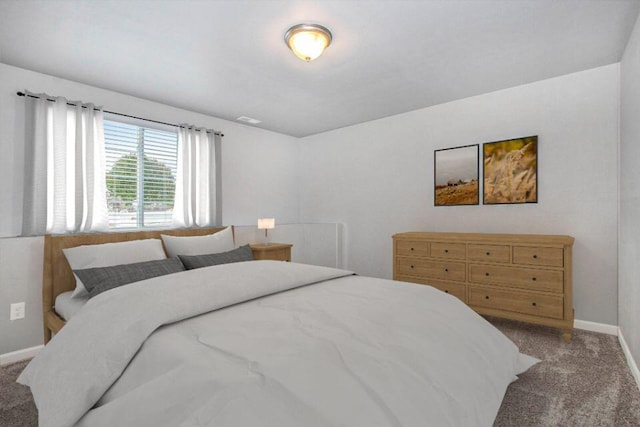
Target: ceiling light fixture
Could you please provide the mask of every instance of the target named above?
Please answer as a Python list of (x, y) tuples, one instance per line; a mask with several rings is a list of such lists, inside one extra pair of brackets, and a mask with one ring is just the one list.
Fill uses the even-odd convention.
[(319, 57), (330, 44), (332, 40), (332, 33), (326, 28), (317, 24), (299, 24), (289, 28), (284, 37), (285, 42), (297, 57), (304, 61), (309, 62)]
[(245, 116), (241, 116), (236, 119), (237, 121), (244, 122), (252, 124), (257, 124), (261, 123), (261, 121), (256, 119)]

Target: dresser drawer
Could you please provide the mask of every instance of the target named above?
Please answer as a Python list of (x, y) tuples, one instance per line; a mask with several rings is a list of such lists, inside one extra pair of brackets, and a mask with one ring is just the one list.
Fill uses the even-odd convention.
[(429, 257), (429, 242), (421, 241), (412, 241), (398, 240), (396, 243), (396, 247), (397, 255), (402, 256), (416, 256)]
[(398, 275), (414, 276), (457, 281), (465, 281), (465, 264), (458, 262), (433, 261), (417, 258), (410, 258), (398, 257), (396, 266)]
[(397, 276), (395, 280), (432, 286), (444, 292), (452, 295), (456, 297), (462, 301), (466, 303), (466, 285), (458, 283), (450, 283), (440, 282), (428, 279), (415, 277), (403, 276)]
[(456, 284), (452, 283), (448, 284), (438, 283), (432, 283), (431, 286), (435, 287), (441, 291), (452, 295), (456, 297), (462, 301), (466, 303), (466, 286), (462, 284)]
[(468, 258), (472, 261), (481, 261), (505, 263), (510, 263), (510, 245), (486, 245), (470, 244), (468, 247)]
[(505, 290), (488, 287), (472, 285), (469, 290), (469, 304), (473, 306), (522, 313), (556, 319), (563, 319), (563, 297), (559, 295), (546, 295), (520, 292), (513, 290)]
[(517, 246), (513, 248), (513, 264), (522, 264), (546, 266), (563, 267), (564, 263), (563, 248), (532, 247)]
[(560, 293), (563, 293), (563, 271), (557, 271), (543, 270), (528, 268), (507, 267), (488, 265), (477, 265), (471, 264), (469, 267), (469, 282), (485, 284), (492, 284), (530, 290)]
[(466, 259), (466, 245), (457, 243), (442, 243), (432, 242), (431, 247), (430, 256), (434, 258), (457, 259), (463, 260)]

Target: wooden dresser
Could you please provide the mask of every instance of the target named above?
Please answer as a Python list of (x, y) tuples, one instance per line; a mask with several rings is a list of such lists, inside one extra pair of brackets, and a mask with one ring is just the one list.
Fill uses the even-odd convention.
[(557, 235), (524, 235), (461, 233), (410, 232), (393, 235), (393, 276), (394, 280), (430, 285), (459, 298), (478, 313), (561, 328), (564, 340), (569, 342), (573, 328), (574, 312), (572, 304), (572, 255), (573, 237)]

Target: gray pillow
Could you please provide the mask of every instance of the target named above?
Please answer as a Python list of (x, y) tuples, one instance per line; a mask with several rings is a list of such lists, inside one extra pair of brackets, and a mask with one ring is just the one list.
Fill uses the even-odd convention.
[(108, 290), (131, 283), (151, 278), (178, 272), (186, 270), (178, 258), (168, 258), (166, 259), (149, 261), (105, 267), (91, 268), (78, 270), (74, 270), (74, 272), (87, 289), (90, 298)]
[(187, 270), (223, 264), (254, 260), (253, 259), (252, 251), (249, 244), (227, 252), (191, 256), (185, 255), (178, 255)]

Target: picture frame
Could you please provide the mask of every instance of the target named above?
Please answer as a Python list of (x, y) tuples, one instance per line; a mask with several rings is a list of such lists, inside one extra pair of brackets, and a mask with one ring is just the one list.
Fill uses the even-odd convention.
[(475, 144), (442, 149), (434, 150), (434, 206), (450, 206), (479, 205), (479, 144)]
[(488, 205), (538, 203), (538, 135), (530, 136), (498, 141), (483, 143), (483, 204)]

